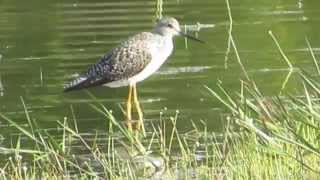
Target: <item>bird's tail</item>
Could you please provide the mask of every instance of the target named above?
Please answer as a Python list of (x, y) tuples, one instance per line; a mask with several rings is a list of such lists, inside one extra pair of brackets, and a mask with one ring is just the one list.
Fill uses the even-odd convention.
[(90, 81), (88, 77), (84, 76), (80, 76), (78, 77), (74, 80), (72, 81), (64, 87), (64, 92), (67, 92), (75, 90), (79, 90), (85, 88), (87, 88)]
[(65, 86), (64, 91), (65, 92), (67, 92), (75, 90), (79, 90), (81, 89), (93, 87), (101, 85), (105, 83), (105, 79), (101, 78), (95, 78), (91, 76), (83, 75), (82, 75), (78, 77)]

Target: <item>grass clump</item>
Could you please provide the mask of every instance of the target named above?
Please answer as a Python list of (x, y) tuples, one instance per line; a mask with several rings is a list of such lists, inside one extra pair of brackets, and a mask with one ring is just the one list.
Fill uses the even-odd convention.
[(319, 127), (319, 112), (320, 105), (318, 101), (319, 91), (319, 84), (302, 74), (300, 74), (304, 88), (305, 95), (301, 97), (286, 96), (268, 97), (264, 96), (255, 85), (254, 83), (249, 83), (244, 85), (240, 93), (236, 93), (232, 96), (220, 85), (218, 85), (222, 93), (219, 94), (209, 89), (213, 96), (217, 97), (232, 113), (231, 120), (235, 124), (236, 130), (227, 131), (225, 135), (228, 137), (228, 132), (237, 132), (237, 138), (231, 138), (227, 143), (231, 149), (225, 161), (229, 165), (227, 169), (232, 170), (232, 174), (228, 175), (235, 178), (246, 179), (250, 178), (287, 179), (312, 179), (319, 176), (320, 169), (317, 164), (319, 163)]
[[(11, 147), (1, 147), (1, 154), (7, 154), (2, 160), (0, 175), (3, 179), (33, 179), (38, 178), (61, 179), (77, 178), (92, 179), (187, 179), (247, 179), (251, 178), (264, 179), (313, 179), (319, 176), (320, 170), (318, 165), (320, 161), (319, 140), (320, 104), (318, 100), (320, 93), (320, 84), (301, 73), (301, 81), (304, 88), (304, 96), (298, 97), (291, 96), (265, 97), (253, 83), (243, 84), (242, 88), (239, 93), (229, 93), (218, 83), (219, 91), (214, 91), (207, 87), (212, 96), (220, 100), (229, 110), (231, 115), (226, 118), (225, 132), (219, 134), (207, 131), (205, 123), (200, 126), (193, 125), (193, 130), (182, 133), (178, 131), (176, 124), (179, 119), (179, 111), (175, 116), (168, 118), (161, 116), (159, 122), (151, 125), (151, 129), (146, 137), (140, 137), (129, 133), (112, 115), (102, 104), (91, 106), (106, 116), (108, 130), (104, 133), (93, 134), (88, 138), (85, 134), (78, 131), (76, 121), (65, 119), (61, 122), (57, 122), (61, 133), (59, 137), (54, 137), (39, 128), (30, 118), (26, 109), (26, 117), (28, 124), (28, 128), (21, 126), (6, 116), (0, 114), (2, 120), (17, 128), (20, 132), (20, 136), (14, 140)], [(22, 139), (26, 138), (31, 142), (24, 146)]]

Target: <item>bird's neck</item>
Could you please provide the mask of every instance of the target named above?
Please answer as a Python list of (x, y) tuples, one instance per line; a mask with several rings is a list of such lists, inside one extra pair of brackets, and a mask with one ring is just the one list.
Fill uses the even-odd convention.
[(158, 35), (162, 36), (166, 38), (171, 38), (172, 40), (173, 36), (173, 35), (166, 30), (162, 28), (156, 28), (153, 30), (153, 34), (154, 33)]

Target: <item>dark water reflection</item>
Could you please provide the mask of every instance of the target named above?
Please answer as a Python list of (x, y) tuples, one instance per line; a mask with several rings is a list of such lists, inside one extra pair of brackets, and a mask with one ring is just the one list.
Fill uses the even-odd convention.
[[(17, 1), (1, 0), (0, 8), (0, 111), (19, 123), (25, 123), (24, 112), (20, 97), (23, 97), (31, 116), (42, 128), (55, 128), (57, 120), (63, 121), (63, 117), (71, 117), (71, 104), (78, 120), (80, 130), (84, 132), (92, 132), (96, 130), (104, 130), (105, 119), (88, 105), (95, 102), (85, 91), (62, 94), (63, 84), (72, 78), (75, 73), (83, 72), (89, 65), (95, 62), (109, 49), (130, 35), (143, 30), (149, 30), (153, 25), (156, 12), (156, 1), (83, 1), (47, 1), (35, 0), (22, 2)], [(167, 63), (153, 76), (139, 85), (140, 97), (147, 121), (158, 120), (160, 111), (167, 109), (165, 113), (169, 116), (175, 115), (176, 109), (180, 111), (181, 119), (178, 123), (178, 129), (185, 130), (191, 128), (191, 121), (198, 122), (202, 120), (207, 123), (210, 130), (218, 131), (221, 127), (223, 107), (218, 101), (210, 96), (203, 86), (207, 85), (215, 90), (217, 80), (221, 80), (225, 88), (232, 90), (239, 90), (240, 86), (239, 79), (244, 77), (235, 58), (235, 54), (231, 50), (226, 69), (224, 63), (228, 34), (228, 21), (226, 5), (224, 1), (210, 1), (206, 0), (194, 1), (189, 0), (183, 1), (164, 1), (164, 15), (176, 16), (184, 24), (192, 25), (198, 22), (205, 24), (215, 24), (214, 28), (202, 29), (197, 35), (206, 41), (207, 45), (189, 42), (186, 49), (184, 39), (177, 37), (175, 51)], [(251, 78), (255, 80), (263, 92), (267, 95), (277, 95), (280, 91), (285, 78), (288, 73), (287, 65), (282, 59), (274, 43), (268, 34), (268, 30), (272, 30), (287, 55), (295, 66), (312, 73), (316, 72), (305, 41), (305, 36), (309, 39), (315, 53), (318, 57), (320, 39), (318, 31), (319, 27), (319, 2), (315, 1), (249, 1), (231, 1), (231, 7), (234, 20), (233, 34), (243, 63)], [(124, 119), (120, 107), (127, 95), (127, 88), (111, 89), (100, 87), (89, 90), (106, 106), (111, 109), (119, 120)], [(300, 85), (297, 81), (297, 77), (294, 73), (284, 90), (291, 93), (299, 93)], [(15, 131), (13, 128), (7, 128), (1, 120), (1, 133), (5, 136)]]

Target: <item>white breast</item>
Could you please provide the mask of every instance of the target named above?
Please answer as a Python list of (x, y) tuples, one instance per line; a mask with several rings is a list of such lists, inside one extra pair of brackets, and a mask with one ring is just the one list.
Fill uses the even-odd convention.
[(151, 45), (150, 50), (151, 56), (152, 54), (152, 59), (151, 61), (141, 72), (129, 79), (130, 84), (133, 84), (141, 81), (145, 79), (151, 75), (152, 74), (156, 72), (167, 59), (171, 54), (173, 49), (173, 45), (172, 38), (166, 38), (166, 40), (161, 43), (155, 45)]

